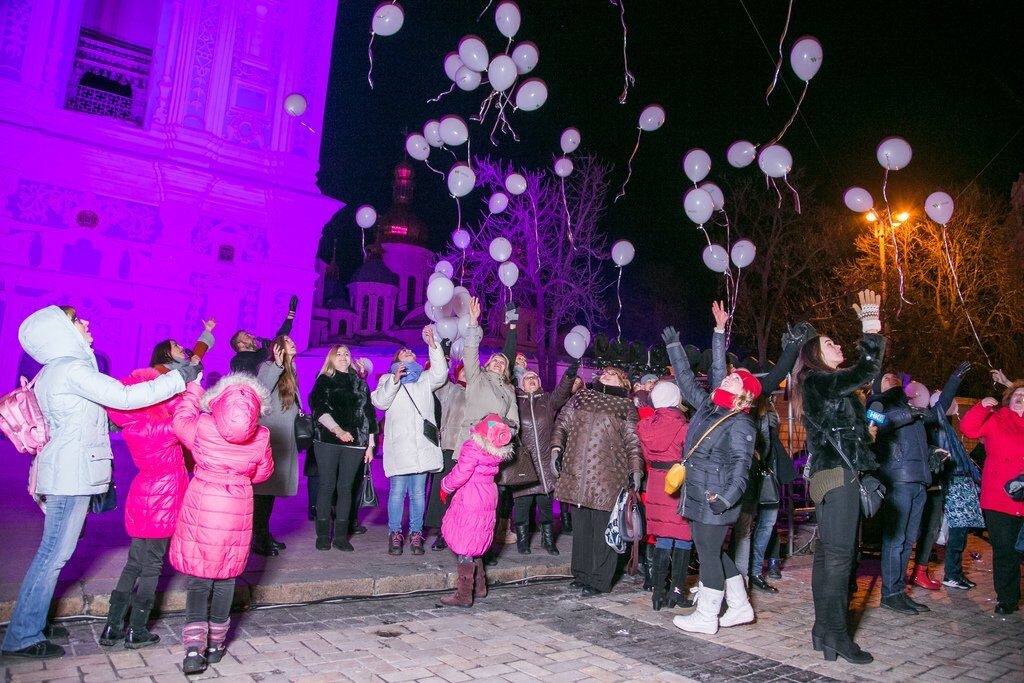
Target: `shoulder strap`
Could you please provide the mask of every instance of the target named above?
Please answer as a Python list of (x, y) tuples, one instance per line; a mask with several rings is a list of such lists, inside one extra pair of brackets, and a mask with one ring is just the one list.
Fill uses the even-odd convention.
[(415, 401), (409, 392), (408, 393), (407, 385), (401, 383), (401, 387), (409, 398), (414, 408), (422, 420), (423, 418), (422, 414), (420, 411)]
[(690, 458), (699, 446), (715, 429), (732, 416), (736, 415), (740, 411), (734, 410), (723, 416), (718, 420), (707, 430), (704, 433), (692, 447), (683, 460), (683, 463)]

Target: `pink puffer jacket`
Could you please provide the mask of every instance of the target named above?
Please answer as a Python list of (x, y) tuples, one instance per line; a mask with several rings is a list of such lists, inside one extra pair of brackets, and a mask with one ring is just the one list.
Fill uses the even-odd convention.
[(483, 555), (492, 543), (495, 523), (498, 494), (494, 480), (499, 471), (500, 457), (489, 452), (473, 441), (465, 441), (455, 467), (442, 481), (441, 488), (450, 494), (454, 494), (442, 523), (442, 536), (455, 554), (476, 557)]
[[(167, 538), (172, 535), (188, 482), (181, 444), (173, 432), (171, 421), (173, 408), (181, 399), (176, 397), (146, 408), (129, 411), (107, 410), (109, 418), (122, 429), (122, 436), (135, 464), (139, 471), (132, 483), (126, 499), (124, 516), (126, 532), (133, 538)], [(130, 385), (148, 381), (159, 377), (161, 373), (153, 368), (146, 367), (133, 371), (129, 377), (121, 380), (123, 384)]]
[(253, 484), (264, 481), (273, 473), (273, 461), (269, 444), (269, 430), (257, 424), (266, 390), (251, 376), (240, 373), (226, 376), (204, 397), (202, 388), (191, 382), (173, 416), (173, 431), (193, 454), (196, 464), (193, 478), (188, 487), (170, 546), (170, 560), (173, 567), (183, 573), (201, 578), (222, 579), (237, 577), (244, 568), (249, 555), (252, 534)]

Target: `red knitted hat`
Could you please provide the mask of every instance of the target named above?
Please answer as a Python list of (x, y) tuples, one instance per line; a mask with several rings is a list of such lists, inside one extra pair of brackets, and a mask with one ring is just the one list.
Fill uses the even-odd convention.
[(734, 372), (741, 377), (744, 391), (750, 392), (756, 399), (762, 392), (762, 386), (759, 380), (751, 373), (747, 369), (738, 368)]

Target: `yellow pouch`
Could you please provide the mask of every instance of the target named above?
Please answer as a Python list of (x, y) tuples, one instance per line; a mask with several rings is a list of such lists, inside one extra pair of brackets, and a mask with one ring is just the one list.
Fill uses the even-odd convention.
[(679, 491), (686, 479), (686, 466), (681, 463), (675, 463), (668, 471), (665, 478), (664, 489), (667, 494), (672, 495)]

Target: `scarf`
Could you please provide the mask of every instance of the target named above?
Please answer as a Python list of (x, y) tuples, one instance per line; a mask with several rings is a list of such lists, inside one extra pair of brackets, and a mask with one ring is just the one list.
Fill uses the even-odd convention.
[[(712, 402), (716, 405), (731, 411), (733, 407), (735, 399), (735, 395), (719, 387), (715, 389), (712, 395)], [(743, 412), (749, 412), (749, 409), (748, 409)]]
[(396, 362), (392, 364), (391, 369), (392, 374), (397, 370), (400, 365), (404, 365), (407, 371), (400, 380), (401, 384), (409, 384), (417, 382), (424, 369), (422, 365), (414, 360), (410, 362)]
[(618, 386), (605, 385), (598, 380), (596, 380), (590, 385), (592, 390), (601, 393), (622, 398), (628, 398), (629, 394), (628, 390), (624, 387)]

